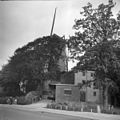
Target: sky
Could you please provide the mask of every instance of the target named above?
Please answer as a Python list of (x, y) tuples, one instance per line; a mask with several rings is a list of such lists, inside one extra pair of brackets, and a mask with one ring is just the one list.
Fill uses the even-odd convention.
[[(18, 48), (23, 46), (37, 38), (50, 35), (51, 28), (52, 24), (54, 11), (57, 6), (56, 18), (53, 33), (57, 34), (57, 35), (61, 36), (65, 35), (67, 39), (70, 35), (74, 35), (75, 30), (71, 29), (74, 24), (74, 20), (80, 18), (80, 10), (81, 12), (83, 6), (85, 6), (88, 2), (92, 3), (93, 7), (97, 7), (99, 4), (103, 3), (107, 4), (108, 0), (58, 0), (54, 1), (50, 0), (39, 1), (29, 1), (25, 0), (27, 1), (0, 1), (0, 70), (2, 67), (2, 65), (6, 64), (9, 59), (13, 54), (14, 56), (14, 51)], [(114, 0), (115, 3), (116, 1), (116, 5), (114, 9), (113, 8), (113, 13), (116, 15), (120, 9), (120, 0)], [(68, 66), (70, 70), (76, 63), (69, 62)]]

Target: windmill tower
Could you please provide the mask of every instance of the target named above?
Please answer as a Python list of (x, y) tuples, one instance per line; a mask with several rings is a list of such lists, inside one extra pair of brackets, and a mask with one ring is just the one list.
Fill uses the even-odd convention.
[[(62, 53), (61, 53), (63, 57), (59, 59), (58, 64), (61, 72), (66, 71), (68, 71), (68, 64), (66, 52), (66, 46), (65, 46), (62, 51)], [(50, 34), (50, 36), (54, 36), (61, 38), (60, 37), (56, 35), (57, 34), (52, 35), (53, 33), (54, 26), (56, 17), (56, 13), (57, 9), (56, 7), (55, 10), (53, 18), (52, 26)], [(65, 39), (65, 37), (62, 37), (62, 39), (66, 40)]]
[(53, 18), (52, 26), (50, 36), (52, 36), (54, 25), (55, 24), (56, 12), (57, 8), (55, 8), (55, 10)]
[[(66, 46), (64, 46), (64, 48), (62, 50), (61, 54), (62, 58), (61, 56), (58, 61), (57, 62), (57, 63), (59, 67), (60, 72), (62, 73), (63, 71), (67, 71), (67, 64), (65, 63), (67, 63), (66, 59), (67, 61), (66, 52)], [(55, 80), (50, 80), (44, 81), (44, 88), (43, 86), (44, 90), (42, 90), (47, 92), (45, 93), (50, 93), (50, 91), (52, 91), (51, 94), (52, 93), (54, 97), (55, 90), (51, 90), (50, 88), (50, 86), (55, 86), (53, 85), (57, 83), (60, 82), (59, 80), (58, 82), (58, 78), (55, 82)], [(55, 8), (55, 10), (52, 23), (52, 27), (50, 33), (50, 39), (53, 39), (57, 41), (58, 40), (64, 41), (66, 39), (55, 34), (53, 34), (53, 31), (55, 23), (56, 14), (57, 8)], [(44, 94), (45, 98), (49, 96), (50, 95), (45, 95)], [(61, 81), (61, 77), (60, 79)]]

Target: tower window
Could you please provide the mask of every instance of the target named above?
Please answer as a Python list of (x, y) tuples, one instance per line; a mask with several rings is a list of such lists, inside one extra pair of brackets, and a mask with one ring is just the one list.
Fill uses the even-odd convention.
[(93, 92), (93, 96), (96, 96), (96, 92)]
[(94, 77), (94, 73), (91, 73), (91, 77)]
[(82, 72), (83, 76), (85, 76), (85, 72)]

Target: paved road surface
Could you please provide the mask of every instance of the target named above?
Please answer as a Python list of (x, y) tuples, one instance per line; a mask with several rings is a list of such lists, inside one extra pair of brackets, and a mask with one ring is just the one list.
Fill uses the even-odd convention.
[(22, 109), (24, 110), (20, 110), (15, 108), (11, 108), (10, 106), (8, 107), (0, 106), (0, 120), (92, 120), (94, 119), (89, 119), (85, 118), (75, 117), (64, 115), (55, 114), (51, 113), (36, 111), (32, 111), (26, 110)]

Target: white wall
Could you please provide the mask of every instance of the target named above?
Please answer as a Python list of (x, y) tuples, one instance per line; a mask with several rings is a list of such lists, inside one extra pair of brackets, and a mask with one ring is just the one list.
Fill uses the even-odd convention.
[[(86, 93), (86, 102), (94, 102), (99, 103), (100, 100), (99, 97), (100, 99), (99, 95), (100, 97), (99, 93), (99, 89), (94, 89), (93, 84), (93, 82), (91, 82), (91, 86), (89, 87), (88, 85), (87, 87), (85, 86), (81, 89), (84, 90)], [(75, 77), (74, 75), (75, 79), (74, 78), (75, 82), (74, 82), (76, 86), (77, 85), (80, 83), (82, 83), (83, 80), (87, 81), (92, 80), (94, 80), (94, 76), (91, 76), (91, 72), (93, 74), (96, 72), (92, 71), (84, 71), (85, 72), (85, 76), (83, 76), (83, 71), (78, 71), (80, 72), (75, 73)], [(96, 92), (96, 95), (94, 95), (94, 92)]]
[(91, 73), (95, 74), (94, 73), (96, 72), (92, 71), (85, 71), (85, 76), (83, 76), (83, 72), (82, 71), (78, 71), (80, 72), (75, 73), (75, 82), (74, 82), (76, 86), (78, 83), (82, 83), (82, 80), (88, 81), (89, 80), (93, 80), (94, 78), (95, 77), (91, 77)]
[[(89, 87), (87, 87), (86, 94), (86, 101), (89, 102), (94, 102), (99, 103), (99, 98), (100, 94), (99, 96), (99, 90), (98, 89), (94, 89)], [(96, 92), (96, 96), (94, 96), (94, 92)]]

